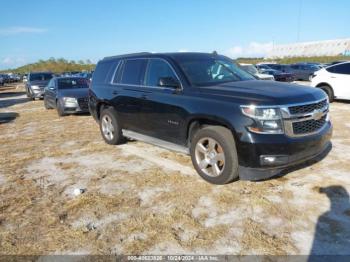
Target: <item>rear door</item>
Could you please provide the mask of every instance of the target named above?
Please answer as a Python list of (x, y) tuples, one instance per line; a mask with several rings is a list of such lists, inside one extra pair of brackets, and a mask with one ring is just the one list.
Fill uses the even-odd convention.
[(330, 77), (329, 82), (333, 89), (334, 93), (335, 96), (339, 98), (350, 99), (350, 63), (345, 63), (343, 64), (338, 64), (333, 66), (326, 69), (330, 74)]
[(122, 61), (116, 74), (113, 81), (114, 86), (112, 91), (113, 95), (112, 103), (117, 111), (120, 119), (120, 123), (122, 123), (122, 128), (140, 132), (142, 131), (142, 125), (140, 125), (140, 121), (141, 107), (143, 102), (144, 96), (144, 91), (141, 86), (142, 84), (145, 68), (147, 63), (147, 59), (139, 58), (135, 58), (133, 59), (126, 59)]
[(55, 82), (56, 84), (56, 80), (55, 79), (51, 79), (48, 84), (45, 88), (45, 98), (49, 105), (53, 107), (57, 106), (56, 105), (56, 96), (57, 88)]

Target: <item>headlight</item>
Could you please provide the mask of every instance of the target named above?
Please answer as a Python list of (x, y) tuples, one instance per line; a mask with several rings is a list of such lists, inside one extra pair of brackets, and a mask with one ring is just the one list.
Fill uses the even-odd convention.
[(39, 90), (40, 88), (40, 87), (36, 85), (32, 85), (31, 88), (34, 90)]
[(243, 114), (253, 119), (254, 121), (253, 125), (247, 127), (251, 132), (265, 134), (284, 134), (283, 128), (283, 124), (280, 109), (278, 108), (261, 107), (257, 107), (253, 105), (249, 106), (241, 106)]
[(70, 107), (76, 107), (77, 105), (77, 99), (75, 98), (67, 97), (63, 97), (63, 99), (65, 106)]

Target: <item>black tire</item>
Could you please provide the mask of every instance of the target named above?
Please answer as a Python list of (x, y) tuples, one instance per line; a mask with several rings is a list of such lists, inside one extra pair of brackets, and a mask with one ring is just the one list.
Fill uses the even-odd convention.
[(325, 85), (318, 87), (323, 90), (327, 95), (329, 99), (329, 101), (331, 104), (334, 100), (334, 93), (332, 88), (328, 85)]
[(45, 100), (45, 95), (43, 99), (44, 101), (44, 105), (45, 109), (50, 110), (48, 109), (52, 109), (52, 107), (48, 105), (48, 103), (46, 99)]
[(63, 108), (60, 102), (58, 100), (56, 103), (56, 107), (58, 115), (61, 117), (66, 116), (66, 113), (65, 113)]
[(27, 90), (27, 97), (31, 99), (31, 100), (35, 100), (35, 98), (32, 93), (32, 91), (29, 87)]
[[(226, 184), (233, 181), (238, 179), (239, 175), (238, 170), (238, 160), (236, 147), (234, 138), (230, 130), (224, 127), (220, 126), (206, 126), (195, 133), (193, 138), (191, 142), (190, 152), (193, 165), (200, 176), (205, 180), (210, 183), (215, 184)], [(224, 153), (224, 161), (221, 167), (222, 168), (219, 175), (211, 176), (205, 173), (207, 171), (202, 171), (197, 162), (200, 157), (198, 157), (199, 154), (203, 154), (203, 156), (208, 153), (201, 153), (196, 149), (197, 145), (203, 143), (200, 141), (204, 141), (208, 138), (212, 139), (217, 142), (217, 148), (221, 148), (219, 152)], [(213, 172), (214, 168), (211, 164), (207, 164), (207, 170), (211, 168)], [(209, 152), (209, 143), (207, 149)], [(214, 150), (218, 153), (217, 149)], [(215, 165), (220, 162), (219, 160)]]
[[(116, 145), (124, 143), (125, 139), (122, 134), (122, 130), (119, 121), (118, 123), (117, 112), (111, 107), (107, 107), (101, 111), (99, 123), (101, 135), (106, 143), (112, 145)], [(109, 126), (108, 128), (106, 125), (112, 125), (113, 129), (112, 131)], [(108, 124), (105, 124), (107, 120)]]

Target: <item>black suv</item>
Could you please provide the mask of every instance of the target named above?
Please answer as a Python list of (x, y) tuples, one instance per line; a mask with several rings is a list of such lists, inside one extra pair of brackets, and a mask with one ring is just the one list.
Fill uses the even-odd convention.
[(195, 168), (204, 179), (214, 184), (224, 184), (236, 179), (258, 180), (274, 176), (286, 168), (327, 153), (331, 147), (330, 141), (332, 128), (328, 115), (329, 105), (326, 94), (322, 90), (291, 84), (257, 80), (249, 74), (239, 68), (231, 59), (217, 54), (197, 53), (175, 53), (157, 54), (142, 53), (103, 58), (97, 65), (89, 92), (89, 109), (93, 117), (98, 121), (103, 138), (109, 144), (118, 144), (123, 142), (125, 137), (136, 139), (190, 154)]

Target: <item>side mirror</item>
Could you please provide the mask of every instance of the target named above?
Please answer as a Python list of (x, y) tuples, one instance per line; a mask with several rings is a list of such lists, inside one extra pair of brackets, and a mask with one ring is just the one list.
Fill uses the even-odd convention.
[(176, 89), (180, 87), (180, 84), (178, 80), (172, 77), (161, 77), (163, 78), (159, 78), (159, 80), (158, 85), (162, 87), (169, 87), (174, 88)]

